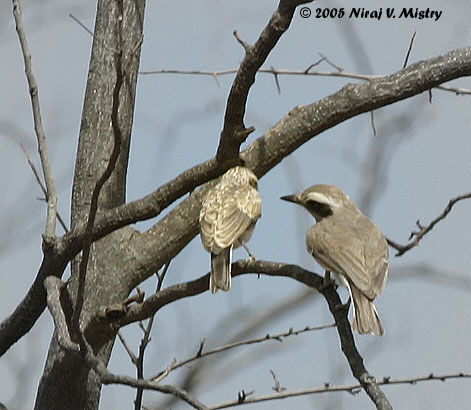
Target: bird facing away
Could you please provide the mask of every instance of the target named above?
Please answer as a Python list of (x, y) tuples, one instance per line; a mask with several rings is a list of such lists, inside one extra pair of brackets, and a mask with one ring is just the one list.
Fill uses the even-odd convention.
[(319, 184), (310, 187), (299, 193), (282, 197), (281, 199), (302, 205), (316, 220), (316, 224), (308, 229), (306, 240), (307, 250), (327, 272), (333, 272), (348, 289), (353, 302), (353, 330), (361, 334), (367, 333), (378, 335), (384, 335), (384, 330), (373, 302), (376, 297), (383, 291), (388, 273), (388, 246), (385, 238), (378, 227), (362, 213), (353, 201), (342, 190), (335, 186), (323, 184)]
[(204, 247), (211, 255), (210, 291), (215, 294), (219, 288), (227, 292), (231, 286), (231, 269), (232, 249), (242, 246), (251, 254), (245, 245), (252, 235), (255, 225), (261, 214), (261, 198), (257, 190), (258, 180), (252, 171), (245, 167), (237, 166), (228, 170), (214, 188), (209, 191), (203, 202), (199, 217), (201, 239)]

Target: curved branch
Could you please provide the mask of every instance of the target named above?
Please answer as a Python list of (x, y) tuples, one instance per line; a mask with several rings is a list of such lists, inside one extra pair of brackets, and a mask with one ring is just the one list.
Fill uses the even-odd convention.
[[(326, 286), (323, 277), (300, 267), (296, 265), (256, 260), (243, 260), (232, 264), (232, 277), (249, 273), (263, 274), (271, 276), (280, 276), (289, 277), (318, 290), (325, 298), (336, 323), (342, 350), (347, 359), (353, 374), (360, 383), (367, 394), (379, 409), (392, 409), (387, 399), (372, 376), (367, 371), (364, 365), (363, 360), (356, 347), (350, 324), (347, 317), (348, 309), (342, 307), (342, 302), (334, 286)], [(196, 295), (207, 291), (209, 286), (209, 273), (196, 280), (175, 285), (158, 292), (142, 303), (131, 307), (124, 317), (114, 323), (119, 326), (147, 318), (167, 304), (183, 298)]]
[(429, 225), (425, 226), (421, 226), (420, 220), (417, 220), (416, 225), (421, 230), (417, 231), (412, 231), (410, 235), (409, 240), (410, 240), (414, 237), (416, 238), (405, 245), (401, 245), (389, 239), (387, 239), (389, 245), (394, 248), (398, 251), (395, 256), (402, 256), (403, 254), (419, 244), (420, 240), (429, 232), (430, 232), (437, 223), (445, 218), (451, 211), (454, 205), (458, 202), (462, 200), (471, 198), (471, 192), (456, 197), (451, 199), (446, 207), (442, 213), (432, 221)]
[(255, 75), (279, 40), (289, 27), (291, 23), (294, 13), (296, 7), (301, 4), (310, 2), (313, 0), (280, 0), (279, 5), (277, 9), (272, 16), (268, 24), (262, 32), (255, 44), (251, 46), (241, 40), (236, 31), (234, 34), (237, 40), (241, 43), (245, 50), (245, 57), (238, 70), (230, 91), (227, 102), (223, 128), (216, 156), (217, 160), (222, 162), (229, 160), (238, 158), (241, 144), (245, 141), (250, 133), (254, 131), (254, 127), (245, 128), (244, 121), (245, 110), (249, 91), (255, 80)]
[[(349, 84), (336, 93), (310, 105), (296, 107), (265, 134), (259, 138), (240, 154), (248, 165), (260, 178), (304, 143), (326, 130), (356, 115), (370, 111), (421, 93), (453, 79), (471, 75), (471, 48), (462, 48), (434, 58), (416, 63), (391, 75), (374, 78), (362, 84)], [(153, 193), (139, 200), (107, 210), (98, 215), (94, 229), (94, 241), (99, 239), (121, 227), (157, 216), (168, 206), (183, 195), (224, 172), (218, 166), (214, 158), (186, 171), (158, 189)], [(75, 253), (80, 251), (80, 237), (85, 233), (81, 230), (70, 233), (64, 237), (63, 245)], [(195, 204), (184, 201), (178, 208), (184, 213)], [(180, 250), (187, 244), (183, 243), (177, 245)], [(195, 210), (193, 218), (197, 218), (199, 210)]]

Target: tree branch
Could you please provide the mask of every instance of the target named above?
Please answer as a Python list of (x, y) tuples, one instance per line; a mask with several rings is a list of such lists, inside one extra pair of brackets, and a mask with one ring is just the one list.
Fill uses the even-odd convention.
[[(368, 81), (372, 79), (382, 77), (382, 75), (375, 75), (356, 73), (341, 71), (311, 71), (310, 68), (316, 65), (320, 62), (317, 62), (306, 69), (302, 70), (276, 69), (272, 67), (270, 68), (260, 68), (257, 73), (270, 74), (276, 77), (284, 75), (305, 76), (336, 77), (363, 80)], [(234, 74), (237, 73), (237, 69), (219, 70), (215, 71), (199, 70), (187, 70), (165, 69), (159, 70), (148, 70), (139, 72), (140, 75), (172, 74), (181, 75), (196, 75), (216, 77)], [(435, 88), (445, 91), (452, 92), (457, 95), (471, 95), (471, 89), (440, 85)], [(325, 57), (318, 61), (328, 61)]]
[[(347, 317), (348, 309), (338, 307), (343, 305), (334, 286), (325, 286), (324, 277), (295, 265), (255, 260), (244, 260), (232, 264), (232, 276), (250, 273), (289, 277), (318, 290), (324, 297), (335, 320), (340, 339), (342, 350), (348, 361), (353, 374), (357, 379), (378, 409), (393, 409), (374, 379), (367, 371), (363, 363), (363, 359), (356, 348), (350, 324)], [(209, 273), (196, 280), (172, 286), (156, 293), (141, 304), (132, 306), (126, 314), (115, 323), (120, 326), (148, 317), (167, 304), (186, 297), (197, 295), (209, 289)]]
[[(23, 151), (27, 159), (28, 164), (29, 164), (32, 171), (38, 184), (40, 187), (45, 197), (46, 202), (47, 200), (47, 189), (44, 185), (39, 174), (33, 161), (29, 153), (26, 148), (23, 144), (20, 144)], [(64, 221), (57, 210), (56, 209), (56, 214), (59, 222), (62, 227), (67, 234), (68, 230), (68, 229)]]
[(246, 128), (244, 124), (244, 117), (249, 90), (255, 81), (255, 75), (279, 40), (289, 27), (293, 17), (295, 9), (299, 4), (311, 2), (313, 0), (280, 0), (278, 7), (272, 16), (268, 24), (262, 32), (255, 44), (251, 46), (242, 41), (237, 32), (234, 32), (235, 37), (245, 50), (245, 56), (238, 70), (230, 91), (227, 102), (223, 128), (216, 156), (219, 163), (238, 158), (240, 146), (247, 138), (250, 133), (254, 131), (253, 127)]
[(47, 219), (45, 231), (43, 238), (47, 246), (51, 246), (55, 239), (57, 202), (57, 195), (47, 148), (46, 137), (42, 124), (38, 91), (38, 87), (32, 70), (31, 55), (28, 47), (24, 28), (22, 20), (22, 14), (19, 0), (13, 0), (13, 13), (24, 60), (25, 70), (29, 88), (30, 97), (31, 99), (35, 130), (44, 178), (46, 185), (47, 215)]
[(204, 341), (201, 343), (197, 353), (193, 356), (183, 360), (179, 361), (174, 360), (166, 369), (151, 377), (150, 379), (160, 381), (170, 373), (170, 372), (196, 360), (218, 353), (233, 349), (233, 348), (252, 344), (263, 343), (267, 341), (274, 340), (281, 342), (286, 338), (294, 335), (298, 335), (307, 332), (322, 330), (330, 328), (335, 326), (335, 324), (330, 325), (316, 326), (307, 326), (301, 329), (295, 330), (291, 328), (286, 332), (273, 335), (268, 334), (262, 337), (249, 339), (231, 343), (203, 352)]
[[(284, 391), (279, 393), (275, 393), (267, 395), (247, 397), (241, 403), (240, 399), (226, 402), (216, 405), (210, 407), (211, 410), (226, 408), (236, 406), (243, 404), (249, 404), (266, 401), (274, 400), (311, 394), (345, 391), (351, 394), (357, 394), (362, 387), (360, 384), (356, 384), (337, 386), (326, 383), (323, 387), (311, 388), (294, 391)], [(456, 374), (438, 375), (431, 374), (427, 376), (413, 378), (393, 379), (386, 377), (377, 383), (379, 385), (408, 384), (414, 385), (420, 382), (437, 380), (444, 381), (451, 379), (462, 378), (471, 378), (471, 374), (463, 373), (454, 373)]]
[[(249, 146), (241, 155), (249, 168), (253, 169), (259, 178), (275, 166), (284, 158), (303, 144), (323, 131), (359, 114), (399, 101), (437, 86), (452, 79), (471, 75), (471, 47), (455, 50), (438, 57), (416, 63), (394, 74), (375, 79), (363, 84), (349, 84), (338, 92), (315, 103), (305, 106), (295, 108), (266, 133)], [(141, 276), (145, 278), (160, 268), (189, 243), (198, 232), (198, 221), (199, 209), (203, 192), (197, 190), (174, 209), (145, 235), (136, 235), (135, 241), (142, 245), (142, 253), (146, 255), (145, 262), (139, 261), (138, 265), (143, 267)], [(159, 215), (171, 202), (162, 200), (160, 207), (153, 193), (142, 199), (110, 209), (105, 210), (97, 215), (93, 231), (93, 240), (95, 241), (124, 226)], [(15, 312), (29, 311), (27, 323), (16, 321), (23, 315), (16, 315), (6, 319), (0, 326), (0, 354), (29, 330), (45, 306), (45, 293), (41, 283), (45, 276), (34, 284), (27, 296)], [(204, 170), (215, 169), (215, 158), (185, 172), (156, 191), (160, 194), (165, 193), (174, 201), (186, 192), (208, 180)], [(58, 241), (57, 247), (61, 257), (71, 259), (80, 252), (83, 241), (84, 229), (80, 228), (71, 231)], [(66, 268), (59, 264), (46, 261), (50, 265), (55, 265), (55, 271)], [(29, 302), (41, 300), (40, 306), (30, 306)], [(11, 337), (3, 332), (14, 332)], [(167, 237), (167, 241), (158, 241), (163, 237)], [(172, 225), (179, 229), (170, 229)]]
[[(312, 104), (295, 108), (267, 132), (240, 154), (248, 167), (255, 171), (257, 176), (261, 177), (288, 155), (305, 143), (322, 132), (340, 123), (361, 113), (367, 112), (420, 93), (452, 79), (471, 75), (471, 47), (450, 52), (441, 56), (413, 64), (391, 75), (374, 78), (363, 84), (349, 84), (336, 93)], [(163, 210), (181, 196), (222, 173), (219, 169), (214, 158), (188, 170), (142, 199), (107, 210), (98, 215), (93, 235), (95, 241), (121, 227), (159, 215)], [(69, 233), (64, 238), (64, 246), (70, 247), (73, 252), (80, 251), (80, 239), (83, 231)], [(179, 207), (179, 214), (188, 212), (188, 208), (194, 206), (193, 202), (184, 201)], [(187, 243), (175, 241), (177, 254)], [(168, 259), (159, 261), (154, 271), (160, 268)], [(197, 219), (200, 210), (195, 209), (191, 218)], [(193, 223), (187, 222), (191, 229)], [(151, 246), (155, 249), (156, 243)]]
[[(48, 276), (44, 281), (44, 286), (47, 292), (47, 305), (53, 319), (59, 345), (64, 349), (79, 352), (79, 345), (73, 342), (70, 334), (67, 320), (63, 309), (61, 305), (61, 294), (65, 288), (65, 284), (60, 279), (53, 276)], [(69, 307), (71, 307), (70, 303), (70, 299), (68, 299)]]
[(445, 218), (451, 211), (454, 205), (458, 202), (462, 200), (471, 198), (471, 192), (469, 193), (460, 195), (456, 197), (451, 199), (446, 207), (442, 213), (432, 221), (429, 225), (425, 226), (421, 226), (420, 220), (417, 220), (416, 224), (420, 231), (412, 231), (410, 235), (409, 240), (415, 237), (414, 240), (405, 245), (401, 245), (389, 239), (387, 239), (389, 245), (396, 249), (398, 251), (395, 256), (402, 256), (403, 254), (419, 244), (420, 240), (429, 232), (430, 232), (437, 223)]

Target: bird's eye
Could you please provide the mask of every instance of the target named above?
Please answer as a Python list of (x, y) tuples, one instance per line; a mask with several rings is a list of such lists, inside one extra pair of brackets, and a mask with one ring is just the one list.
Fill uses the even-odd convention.
[(314, 201), (311, 200), (306, 203), (306, 206), (311, 213), (322, 218), (326, 217), (333, 214), (332, 208), (327, 204)]
[(252, 178), (250, 178), (249, 183), (254, 189), (257, 189), (258, 187), (258, 181), (256, 179)]

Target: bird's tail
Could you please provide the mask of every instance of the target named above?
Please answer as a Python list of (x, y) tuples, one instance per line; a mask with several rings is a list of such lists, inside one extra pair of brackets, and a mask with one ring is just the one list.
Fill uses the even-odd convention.
[(353, 330), (360, 334), (367, 334), (382, 335), (384, 334), (384, 330), (373, 302), (369, 299), (357, 288), (354, 285), (350, 284), (350, 289), (352, 297), (354, 310), (353, 313)]
[(210, 289), (212, 293), (216, 293), (220, 289), (226, 291), (230, 290), (231, 284), (231, 268), (232, 246), (223, 249), (218, 255), (211, 253), (211, 266), (210, 283)]

